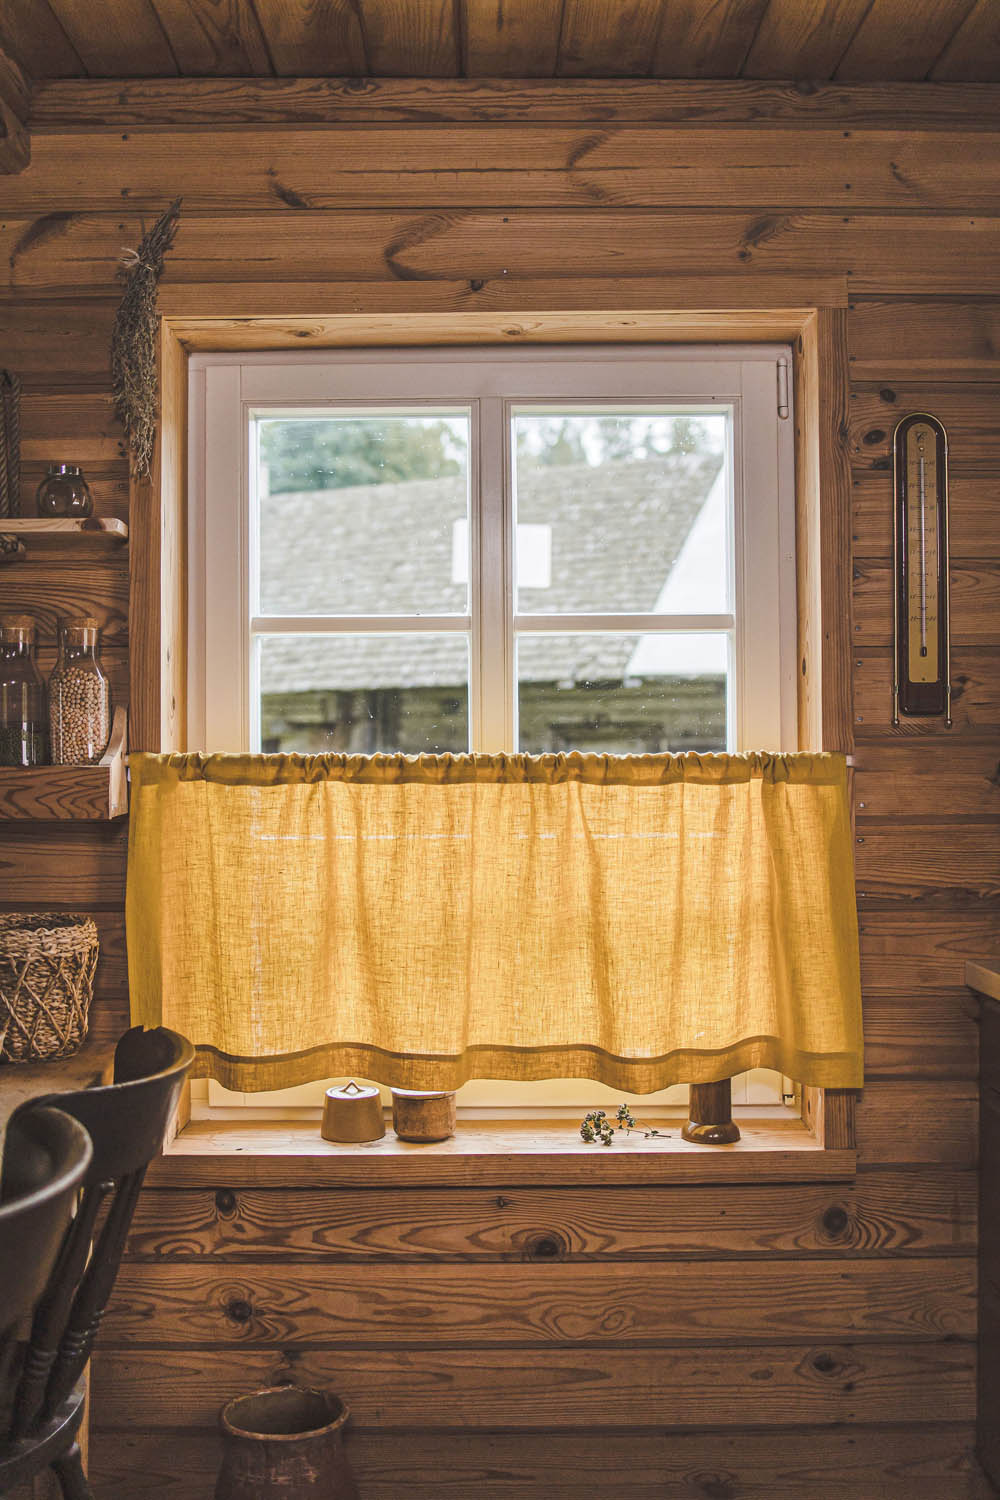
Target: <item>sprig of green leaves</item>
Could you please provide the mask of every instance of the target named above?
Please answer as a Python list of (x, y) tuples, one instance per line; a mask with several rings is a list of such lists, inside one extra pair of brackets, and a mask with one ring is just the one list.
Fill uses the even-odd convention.
[[(627, 1102), (623, 1102), (616, 1111), (614, 1118), (616, 1123), (612, 1123), (605, 1110), (588, 1111), (580, 1126), (580, 1136), (585, 1143), (591, 1144), (599, 1142), (603, 1146), (608, 1147), (612, 1145), (616, 1132), (623, 1129), (628, 1136), (634, 1129), (639, 1128)], [(643, 1134), (646, 1139), (665, 1134), (656, 1129), (643, 1128)]]

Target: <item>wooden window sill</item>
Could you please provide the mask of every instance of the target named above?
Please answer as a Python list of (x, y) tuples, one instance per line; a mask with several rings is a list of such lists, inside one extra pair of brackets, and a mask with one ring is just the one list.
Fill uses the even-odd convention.
[(195, 1121), (186, 1126), (150, 1170), (148, 1181), (158, 1187), (274, 1186), (291, 1187), (390, 1187), (578, 1185), (645, 1186), (710, 1183), (841, 1181), (854, 1178), (858, 1153), (852, 1149), (824, 1149), (800, 1118), (766, 1119), (740, 1116), (741, 1140), (734, 1145), (717, 1147), (690, 1144), (681, 1139), (681, 1121), (664, 1121), (665, 1136), (645, 1140), (641, 1133), (616, 1139), (611, 1148), (584, 1145), (569, 1122), (498, 1121), (460, 1121), (456, 1137), (441, 1143), (418, 1145), (402, 1142), (389, 1130), (382, 1140), (361, 1145), (338, 1145), (322, 1140), (317, 1121)]

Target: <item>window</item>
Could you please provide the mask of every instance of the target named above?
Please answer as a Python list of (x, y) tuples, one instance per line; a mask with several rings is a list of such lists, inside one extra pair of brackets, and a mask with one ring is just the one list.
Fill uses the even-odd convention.
[[(795, 614), (792, 425), (778, 411), (779, 367), (790, 368), (789, 350), (779, 347), (573, 347), (540, 349), (352, 350), (282, 356), (195, 355), (191, 361), (192, 421), (189, 748), (268, 751), (644, 751), (795, 748)], [(470, 1099), (553, 1092), (547, 1086), (491, 1085)]]

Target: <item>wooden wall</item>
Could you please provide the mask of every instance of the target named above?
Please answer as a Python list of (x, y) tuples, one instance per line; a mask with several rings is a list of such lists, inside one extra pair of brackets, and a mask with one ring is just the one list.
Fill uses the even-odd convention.
[[(38, 94), (30, 169), (0, 183), (0, 363), (22, 373), (28, 494), (50, 458), (82, 461), (105, 514), (127, 514), (127, 468), (108, 402), (107, 350), (117, 253), (177, 193), (184, 213), (162, 301), (176, 317), (315, 317), (314, 344), (327, 314), (387, 314), (411, 341), (410, 313), (467, 314), (477, 336), (523, 339), (539, 312), (606, 311), (627, 338), (635, 310), (821, 307), (846, 315), (848, 369), (824, 370), (828, 444), (853, 477), (853, 611), (823, 627), (852, 695), (868, 1081), (858, 1115), (860, 1167), (854, 1184), (665, 1188), (368, 1189), (347, 1194), (276, 1187), (167, 1189), (146, 1192), (94, 1369), (94, 1474), (100, 1493), (191, 1500), (211, 1492), (217, 1410), (227, 1395), (278, 1377), (331, 1382), (357, 1413), (352, 1448), (365, 1499), (575, 1500), (593, 1487), (627, 1487), (634, 1500), (911, 1500), (984, 1496), (973, 1466), (977, 1022), (962, 976), (965, 955), (1000, 952), (997, 742), (1000, 720), (1000, 103), (994, 90), (607, 85), (600, 95), (471, 87), (458, 98), (430, 85), (250, 87), (189, 81), (75, 97), (69, 84)], [(955, 722), (891, 724), (890, 432), (899, 415), (918, 408), (940, 415), (951, 433)], [(109, 1033), (124, 1024), (123, 827), (7, 825), (0, 834), (3, 905), (93, 910), (104, 940), (96, 1029)], [(114, 554), (98, 561), (30, 562), (0, 572), (0, 607), (35, 611), (46, 626), (70, 603), (100, 616), (118, 695), (126, 692), (129, 621), (124, 562)]]

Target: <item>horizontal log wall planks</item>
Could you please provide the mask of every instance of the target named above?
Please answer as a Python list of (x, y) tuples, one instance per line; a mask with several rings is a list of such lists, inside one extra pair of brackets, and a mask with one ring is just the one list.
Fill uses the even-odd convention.
[[(122, 555), (32, 559), (0, 573), (0, 606), (18, 597), (40, 617), (47, 669), (56, 615), (77, 602), (101, 618), (116, 701), (125, 702), (132, 651), (135, 720), (150, 745), (183, 731), (183, 695), (165, 710), (138, 662), (177, 652), (177, 627), (160, 630), (161, 610), (183, 619), (183, 584), (170, 562), (179, 515), (158, 516), (144, 489), (131, 516), (123, 439), (110, 407), (107, 350), (118, 253), (176, 193), (186, 202), (161, 292), (172, 348), (349, 345), (361, 318), (371, 341), (424, 343), (433, 329), (476, 343), (691, 337), (759, 341), (783, 308), (789, 338), (816, 308), (823, 352), (800, 360), (798, 392), (821, 403), (821, 443), (800, 455), (800, 478), (836, 510), (836, 557), (806, 556), (810, 598), (826, 589), (824, 694), (810, 681), (809, 724), (821, 714), (856, 760), (853, 791), (869, 1080), (856, 1112), (859, 1168), (855, 1182), (661, 1186), (360, 1187), (350, 1192), (216, 1180), (147, 1189), (94, 1372), (94, 1483), (123, 1500), (194, 1500), (210, 1491), (217, 1459), (216, 1414), (225, 1397), (272, 1379), (330, 1382), (355, 1410), (352, 1450), (366, 1499), (575, 1500), (593, 1486), (627, 1485), (634, 1500), (862, 1500), (986, 1500), (972, 1460), (977, 1014), (963, 977), (966, 956), (1000, 954), (1000, 507), (1000, 90), (988, 87), (557, 80), (449, 83), (402, 79), (357, 86), (292, 78), (49, 82), (33, 95), (33, 165), (6, 181), (0, 247), (4, 363), (23, 374), (25, 501), (52, 458), (84, 463), (100, 513), (131, 521), (131, 598)], [(951, 436), (954, 722), (892, 719), (891, 430), (901, 415), (924, 408), (941, 417)], [(123, 828), (5, 826), (0, 831), (2, 905), (93, 911), (102, 933), (93, 1029), (104, 1039), (124, 1025)], [(256, 72), (266, 46), (280, 73), (304, 68), (290, 28), (241, 4), (227, 37)], [(747, 22), (755, 7), (684, 4), (691, 15), (727, 12), (749, 69), (764, 68), (781, 38)], [(224, 43), (170, 3), (163, 25), (193, 58)], [(316, 41), (349, 61), (362, 46), (349, 5)], [(496, 7), (473, 4), (464, 48), (490, 57)], [(434, 3), (421, 21), (427, 69), (444, 67), (442, 8)], [(167, 409), (183, 409), (183, 363), (171, 357)], [(393, 28), (367, 39), (392, 64)], [(179, 440), (161, 458), (166, 475), (184, 463)], [(803, 626), (812, 653), (821, 623), (811, 614)]]

